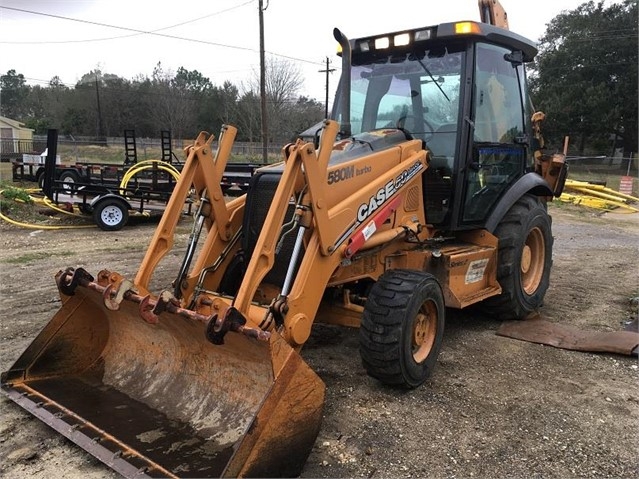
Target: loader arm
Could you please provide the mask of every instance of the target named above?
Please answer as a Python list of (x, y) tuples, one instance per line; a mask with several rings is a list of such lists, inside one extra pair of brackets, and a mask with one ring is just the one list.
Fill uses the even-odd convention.
[[(231, 217), (233, 211), (226, 204), (220, 183), (226, 166), (237, 131), (235, 127), (225, 125), (222, 129), (219, 142), (219, 147), (214, 158), (212, 151), (213, 134), (207, 138), (206, 132), (201, 132), (194, 143), (187, 148), (188, 154), (185, 164), (165, 210), (136, 276), (135, 281), (136, 286), (148, 290), (150, 279), (159, 262), (173, 246), (175, 229), (183, 211), (183, 206), (193, 185), (201, 200), (210, 203), (209, 226), (215, 222), (215, 232), (211, 232), (211, 242), (218, 235), (223, 242), (229, 241), (233, 235)], [(234, 203), (232, 207), (237, 207), (238, 203)]]
[[(415, 228), (416, 223), (425, 223), (424, 213), (395, 215), (406, 188), (421, 184), (421, 175), (426, 169), (426, 154), (418, 140), (408, 140), (378, 152), (368, 153), (365, 157), (369, 163), (385, 164), (382, 174), (344, 198), (336, 199), (327, 182), (329, 161), (339, 127), (335, 121), (327, 121), (320, 141), (320, 147), (317, 154), (312, 144), (299, 141), (289, 149), (283, 172), (237, 294), (233, 299), (216, 298), (218, 315), (224, 319), (230, 309), (237, 311), (245, 318), (265, 329), (270, 329), (277, 323), (278, 330), (292, 346), (301, 346), (307, 339), (324, 291), (335, 270), (357, 249), (365, 247), (367, 242), (375, 243), (380, 235), (394, 240), (398, 233), (391, 237), (385, 232), (378, 232), (377, 228), (388, 220), (392, 229)], [(305, 249), (303, 254), (291, 257), (287, 277), (292, 280), (282, 285), (281, 294), (269, 307), (256, 307), (253, 303), (256, 292), (275, 261), (275, 249), (280, 236), (290, 198), (298, 198), (301, 193), (302, 197), (296, 208), (301, 226), (297, 237), (296, 252)], [(281, 319), (273, 321), (273, 315)]]
[[(305, 149), (301, 151), (308, 188), (308, 204), (312, 205), (314, 228), (307, 240), (306, 251), (286, 303), (287, 312), (284, 323), (284, 336), (293, 346), (301, 346), (308, 338), (325, 289), (332, 277), (342, 264), (350, 264), (350, 259), (357, 250), (392, 242), (401, 238), (407, 230), (415, 231), (425, 223), (424, 211), (419, 209), (417, 213), (409, 214), (404, 210), (406, 191), (420, 187), (422, 174), (427, 169), (426, 151), (421, 149), (420, 142), (408, 141), (399, 146), (371, 155), (370, 162), (391, 160), (395, 165), (365, 187), (355, 191), (343, 200), (331, 203), (331, 196), (326, 180), (327, 173), (323, 162), (321, 149), (319, 155), (320, 161), (315, 162)], [(386, 222), (390, 223), (388, 229), (381, 230), (380, 226)], [(325, 134), (328, 134), (332, 125), (328, 125)]]

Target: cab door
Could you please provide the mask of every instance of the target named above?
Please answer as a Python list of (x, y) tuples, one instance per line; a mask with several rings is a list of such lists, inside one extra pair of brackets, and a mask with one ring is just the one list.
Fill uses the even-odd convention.
[(524, 174), (530, 161), (527, 140), (524, 102), (525, 86), (523, 66), (521, 62), (513, 61), (517, 56), (509, 49), (486, 43), (476, 43), (475, 48), (475, 60), (474, 83), (471, 117), (472, 144), (468, 151), (467, 160), (464, 170), (464, 192), (461, 211), (460, 224), (478, 226), (482, 225), (499, 200), (514, 182)]

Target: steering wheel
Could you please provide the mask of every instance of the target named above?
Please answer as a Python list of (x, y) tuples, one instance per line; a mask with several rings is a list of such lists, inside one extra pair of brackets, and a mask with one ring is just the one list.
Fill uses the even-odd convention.
[(423, 141), (427, 142), (434, 136), (435, 128), (424, 118), (422, 118), (422, 122), (424, 126), (424, 131), (420, 132), (415, 131), (405, 128), (408, 119), (408, 123), (415, 125), (417, 116), (410, 114), (405, 114), (400, 117), (397, 122), (396, 125), (397, 128), (412, 135), (416, 135), (422, 139)]

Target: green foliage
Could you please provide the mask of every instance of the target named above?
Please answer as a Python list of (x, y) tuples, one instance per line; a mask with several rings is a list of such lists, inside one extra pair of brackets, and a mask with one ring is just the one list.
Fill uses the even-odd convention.
[(25, 127), (33, 129), (35, 134), (42, 135), (47, 134), (47, 130), (53, 127), (49, 118), (43, 117), (38, 118), (29, 118), (25, 123)]
[(11, 187), (11, 186), (2, 190), (2, 198), (7, 200), (11, 200), (29, 204), (33, 203), (33, 200), (27, 191), (21, 188)]
[[(261, 141), (259, 88), (251, 82), (242, 92), (239, 87), (227, 81), (220, 87), (199, 72), (181, 67), (176, 72), (166, 71), (159, 62), (150, 78), (141, 75), (129, 80), (96, 69), (84, 74), (74, 87), (70, 88), (61, 83), (59, 77), (53, 77), (47, 86), (28, 86), (23, 76), (11, 70), (0, 78), (2, 90), (2, 114), (25, 123), (39, 134), (46, 133), (47, 128), (58, 128), (63, 135), (84, 136), (122, 136), (125, 129), (134, 129), (137, 137), (158, 137), (161, 130), (170, 130), (174, 139), (194, 138), (201, 130), (217, 135), (224, 123), (239, 127), (237, 141)], [(296, 101), (301, 82), (296, 64), (269, 63), (267, 98), (270, 143), (283, 144), (290, 141), (291, 136), (302, 131), (323, 118), (323, 104), (309, 100)]]
[(22, 74), (17, 74), (15, 70), (11, 69), (4, 75), (0, 76), (0, 91), (2, 91), (2, 100), (0, 103), (0, 115), (10, 118), (15, 119), (23, 116), (26, 109), (24, 104), (29, 92), (29, 88), (26, 84), (26, 80)]
[(591, 153), (610, 153), (612, 146), (611, 137), (617, 134), (622, 141), (627, 156), (633, 151), (637, 152), (637, 83), (638, 45), (637, 0), (624, 0), (607, 6), (604, 2), (588, 1), (574, 10), (562, 13), (550, 22), (546, 32), (540, 42), (540, 52), (536, 59), (531, 84), (536, 108), (546, 113), (548, 118), (544, 130), (550, 142), (559, 146), (564, 135), (571, 136), (572, 146), (578, 154)]

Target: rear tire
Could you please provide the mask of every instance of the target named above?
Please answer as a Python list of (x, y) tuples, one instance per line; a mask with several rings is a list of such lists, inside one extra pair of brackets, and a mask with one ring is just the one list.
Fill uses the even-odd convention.
[(420, 386), (430, 375), (435, 365), (441, 346), (443, 336), (445, 317), (445, 310), (442, 289), (433, 275), (424, 272), (408, 270), (390, 270), (380, 277), (371, 289), (364, 309), (359, 335), (360, 353), (364, 367), (369, 375), (387, 384), (413, 388)]
[(36, 178), (38, 186), (41, 190), (44, 190), (44, 182), (45, 178), (44, 169), (42, 169), (42, 170), (38, 172)]
[(99, 228), (105, 231), (116, 231), (121, 229), (127, 223), (129, 216), (129, 212), (128, 205), (122, 200), (115, 198), (107, 198), (102, 200), (94, 207), (93, 214), (94, 221)]
[(551, 219), (545, 206), (538, 197), (524, 194), (511, 208), (496, 228), (495, 233), (499, 240), (497, 279), (502, 288), (501, 295), (487, 299), (482, 304), (482, 309), (488, 314), (502, 320), (515, 319), (524, 319), (541, 306), (548, 287), (552, 260), (552, 251), (553, 239), (551, 229)]

